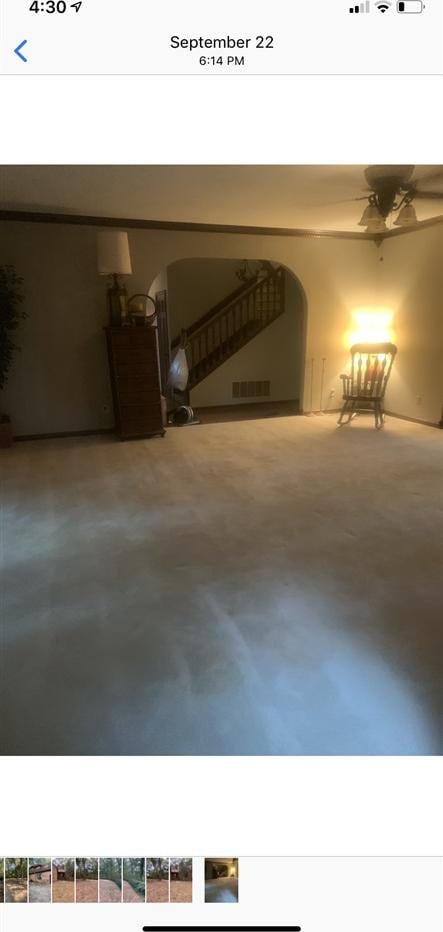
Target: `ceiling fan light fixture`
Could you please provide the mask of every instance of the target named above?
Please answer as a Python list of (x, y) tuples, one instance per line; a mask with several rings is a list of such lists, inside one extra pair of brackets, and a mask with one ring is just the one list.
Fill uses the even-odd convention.
[(383, 219), (376, 205), (372, 204), (368, 204), (364, 210), (361, 218), (358, 225), (362, 226), (367, 227), (369, 223), (378, 222), (382, 221)]
[(400, 211), (397, 217), (394, 222), (394, 225), (402, 227), (414, 225), (418, 223), (418, 220), (415, 209), (412, 203), (408, 203)]
[(375, 218), (367, 223), (366, 228), (366, 233), (381, 233), (388, 232), (388, 228), (386, 225), (384, 218), (380, 214), (379, 219)]

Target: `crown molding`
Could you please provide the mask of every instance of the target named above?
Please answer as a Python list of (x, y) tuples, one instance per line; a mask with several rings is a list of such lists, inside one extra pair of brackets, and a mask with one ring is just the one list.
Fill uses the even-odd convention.
[(0, 210), (0, 221), (85, 226), (126, 229), (213, 234), (227, 234), (303, 238), (324, 238), (347, 239), (379, 243), (386, 239), (414, 232), (443, 222), (443, 215), (428, 219), (409, 227), (401, 227), (382, 233), (373, 233), (350, 231), (316, 230), (293, 228), (267, 227), (186, 222), (149, 220), (129, 218), (102, 217), (65, 213), (19, 210)]

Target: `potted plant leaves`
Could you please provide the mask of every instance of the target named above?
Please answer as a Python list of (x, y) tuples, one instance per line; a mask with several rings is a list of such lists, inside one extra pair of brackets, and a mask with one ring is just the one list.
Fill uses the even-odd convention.
[[(13, 339), (14, 331), (18, 328), (21, 321), (27, 316), (21, 305), (23, 301), (22, 285), (24, 281), (17, 275), (13, 265), (0, 265), (0, 393), (6, 384), (14, 353), (18, 348)], [(10, 417), (0, 409), (0, 447), (7, 447), (11, 445), (13, 435)]]

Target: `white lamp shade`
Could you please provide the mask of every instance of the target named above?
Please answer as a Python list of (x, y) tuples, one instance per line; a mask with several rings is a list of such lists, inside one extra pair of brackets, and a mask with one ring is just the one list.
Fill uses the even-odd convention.
[(128, 275), (132, 274), (131, 258), (129, 248), (128, 234), (124, 231), (112, 230), (107, 230), (98, 232), (97, 246), (98, 250), (98, 271), (100, 275), (109, 275), (113, 274)]

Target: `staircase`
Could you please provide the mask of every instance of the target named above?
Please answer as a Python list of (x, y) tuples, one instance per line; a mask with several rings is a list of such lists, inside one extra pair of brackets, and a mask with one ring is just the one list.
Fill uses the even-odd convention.
[[(186, 332), (186, 351), (189, 369), (189, 378), (188, 389), (192, 389), (281, 315), (285, 309), (285, 271), (283, 267), (279, 267), (263, 277), (255, 278), (243, 284), (195, 322)], [(180, 336), (171, 343), (173, 347), (179, 344)]]

